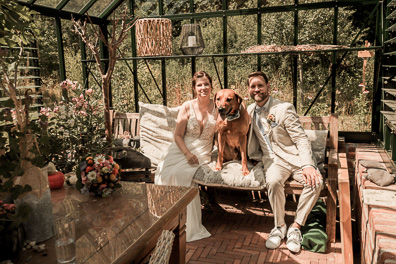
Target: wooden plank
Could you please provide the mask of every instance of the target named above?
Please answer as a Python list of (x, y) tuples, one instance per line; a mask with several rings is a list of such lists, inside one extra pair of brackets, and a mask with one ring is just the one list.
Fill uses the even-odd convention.
[(335, 243), (336, 219), (336, 214), (337, 188), (338, 168), (337, 159), (338, 161), (337, 155), (337, 151), (334, 149), (330, 149), (329, 161), (328, 168), (328, 182), (327, 186), (328, 190), (327, 203), (327, 217), (326, 232), (328, 236), (328, 243)]
[(353, 263), (353, 253), (352, 236), (351, 215), (350, 192), (349, 175), (348, 170), (348, 166), (347, 162), (346, 153), (339, 153), (340, 168), (338, 170), (338, 191), (340, 211), (340, 219), (341, 241), (341, 247), (343, 259), (343, 264)]

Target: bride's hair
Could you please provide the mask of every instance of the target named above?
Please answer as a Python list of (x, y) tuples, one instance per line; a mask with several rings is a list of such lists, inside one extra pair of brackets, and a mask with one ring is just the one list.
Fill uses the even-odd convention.
[(212, 79), (205, 71), (198, 71), (200, 72), (196, 72), (193, 76), (192, 81), (192, 86), (194, 93), (194, 99), (196, 96), (195, 87), (197, 80), (198, 79), (204, 77), (206, 77), (209, 81), (211, 87), (213, 90)]

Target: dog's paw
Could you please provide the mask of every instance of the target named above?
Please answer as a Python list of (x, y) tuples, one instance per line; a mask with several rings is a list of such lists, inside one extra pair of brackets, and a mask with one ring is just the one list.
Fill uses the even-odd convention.
[(248, 169), (243, 169), (242, 172), (243, 176), (246, 176), (250, 173)]
[(215, 170), (218, 171), (222, 169), (222, 165), (217, 163), (215, 167)]

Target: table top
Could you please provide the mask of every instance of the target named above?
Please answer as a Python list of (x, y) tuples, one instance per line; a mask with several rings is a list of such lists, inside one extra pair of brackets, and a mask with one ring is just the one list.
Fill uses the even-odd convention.
[[(149, 184), (126, 182), (122, 182), (122, 187), (114, 192), (109, 196), (104, 198), (79, 193), (76, 189), (69, 187), (51, 191), (52, 207), (54, 218), (72, 215), (76, 222), (76, 263), (116, 263), (134, 259), (153, 236), (163, 229), (165, 225), (171, 221), (180, 214), (198, 193), (197, 189), (193, 188), (170, 186), (160, 186)], [(54, 237), (45, 242), (49, 255), (44, 257), (37, 253), (30, 257), (30, 263), (56, 263), (56, 257), (54, 247)], [(26, 257), (23, 253), (21, 259)]]

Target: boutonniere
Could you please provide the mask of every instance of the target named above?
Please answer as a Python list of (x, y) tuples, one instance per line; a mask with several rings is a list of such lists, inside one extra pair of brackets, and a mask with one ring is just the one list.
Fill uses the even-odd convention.
[(275, 116), (273, 114), (269, 114), (267, 117), (267, 121), (268, 121), (271, 127), (272, 128), (276, 127), (278, 125), (275, 121)]

